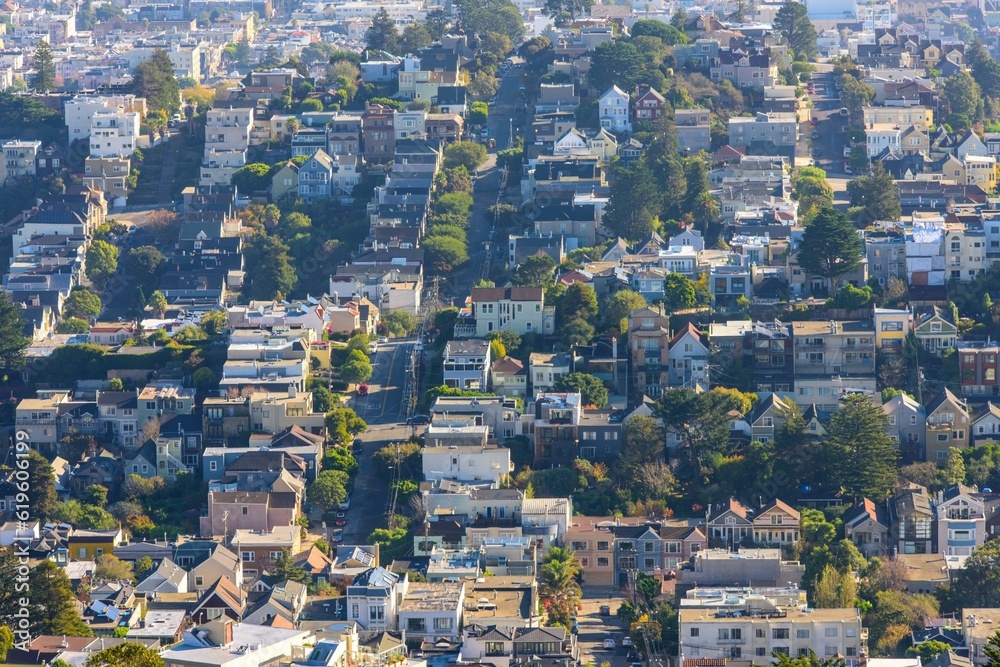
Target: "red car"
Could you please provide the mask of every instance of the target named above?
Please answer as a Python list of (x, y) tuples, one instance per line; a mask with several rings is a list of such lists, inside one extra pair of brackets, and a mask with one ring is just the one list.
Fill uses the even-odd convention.
[(346, 525), (346, 519), (337, 519), (335, 523), (336, 527), (342, 527)]

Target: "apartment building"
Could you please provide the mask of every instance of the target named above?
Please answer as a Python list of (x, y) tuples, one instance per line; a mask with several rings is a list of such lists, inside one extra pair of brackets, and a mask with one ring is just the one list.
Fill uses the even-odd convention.
[(984, 501), (973, 489), (961, 484), (936, 492), (934, 499), (934, 507), (937, 531), (937, 553), (949, 556), (970, 556), (974, 549), (983, 544), (986, 538), (986, 522)]
[(1000, 391), (1000, 381), (997, 376), (998, 364), (1000, 357), (1000, 346), (979, 341), (973, 342), (959, 342), (956, 349), (959, 363), (959, 375), (962, 384), (961, 389), (962, 395), (971, 397), (996, 396)]
[(15, 411), (15, 427), (18, 432), (24, 432), (27, 436), (26, 442), (34, 449), (44, 454), (57, 452), (59, 437), (57, 427), (57, 418), (60, 410), (60, 406), (69, 400), (69, 393), (65, 391), (50, 391), (38, 390), (35, 398), (29, 398), (23, 399), (19, 402)]
[(468, 340), (453, 340), (446, 343), (443, 359), (443, 381), (446, 386), (466, 390), (484, 390), (488, 387), (491, 362), (489, 341), (481, 339), (472, 339)]
[[(978, 275), (984, 272), (987, 265), (986, 258), (986, 240), (983, 228), (963, 225), (947, 225), (945, 237), (945, 268), (949, 280), (961, 282), (970, 282)], [(991, 191), (995, 185), (995, 174), (993, 177), (994, 185), (977, 183), (985, 190)], [(996, 168), (992, 158), (987, 168), (989, 172), (994, 173)]]
[(645, 395), (654, 398), (660, 396), (665, 388), (670, 386), (669, 363), (670, 337), (669, 319), (664, 313), (662, 307), (658, 310), (648, 307), (631, 312), (628, 319), (629, 347), (634, 386)]
[(507, 288), (472, 288), (469, 300), (470, 308), (468, 313), (461, 313), (455, 328), (455, 337), (474, 337), (485, 338), (494, 330), (510, 330), (522, 335), (535, 332), (546, 333), (554, 333), (554, 307), (545, 307), (543, 287), (509, 287)]
[(116, 156), (112, 157), (97, 157), (89, 156), (85, 158), (84, 175), (83, 180), (85, 185), (91, 189), (103, 191), (110, 204), (115, 207), (122, 207), (126, 205), (129, 190), (128, 185), (128, 179), (131, 168), (131, 161), (129, 157)]
[(129, 157), (135, 152), (140, 126), (140, 114), (136, 112), (129, 112), (118, 109), (113, 110), (101, 110), (94, 112), (91, 118), (90, 137), (89, 141), (91, 157), (103, 158), (122, 157)]
[(946, 462), (951, 448), (965, 449), (969, 444), (971, 432), (971, 418), (967, 403), (946, 388), (926, 405), (926, 441), (925, 460), (943, 466)]
[(798, 123), (795, 114), (779, 112), (774, 113), (758, 112), (753, 118), (739, 117), (733, 117), (729, 119), (729, 144), (734, 147), (747, 147), (753, 144), (771, 144), (780, 148), (794, 148), (798, 137)]
[(146, 99), (128, 94), (121, 95), (79, 96), (66, 101), (64, 105), (64, 115), (70, 144), (74, 141), (87, 138), (90, 134), (92, 125), (92, 118), (96, 112), (106, 110), (120, 110), (124, 112), (135, 112), (139, 114), (140, 119), (146, 115)]
[(529, 377), (532, 393), (536, 395), (551, 391), (559, 380), (573, 371), (573, 359), (572, 354), (567, 352), (557, 353), (533, 353), (529, 357)]
[(847, 376), (870, 376), (874, 375), (875, 347), (875, 332), (872, 322), (864, 320), (846, 321), (829, 321), (792, 322), (795, 357), (795, 377), (840, 375)]
[(41, 141), (15, 140), (9, 140), (0, 145), (3, 152), (3, 178), (5, 183), (23, 178), (33, 178), (36, 174), (36, 158), (41, 148)]
[(253, 122), (253, 108), (233, 108), (214, 108), (207, 112), (205, 128), (205, 149), (200, 174), (201, 185), (229, 184), (233, 173), (246, 164), (246, 152), (249, 145), (250, 132)]
[(579, 443), (577, 430), (582, 416), (580, 393), (536, 393), (535, 400), (534, 447), (534, 467), (539, 468), (557, 466), (570, 466), (579, 454)]
[(814, 609), (799, 607), (788, 609), (767, 605), (755, 600), (753, 605), (748, 604), (736, 614), (711, 608), (681, 608), (679, 612), (679, 655), (682, 660), (690, 658), (741, 659), (767, 663), (773, 653), (780, 653), (796, 657), (814, 653), (821, 659), (843, 657), (849, 666), (856, 667), (865, 648), (866, 634), (862, 628), (860, 612), (854, 608)]
[(921, 106), (871, 106), (862, 108), (864, 124), (866, 128), (872, 125), (884, 124), (885, 125), (904, 126), (914, 125), (926, 130), (933, 125), (933, 109)]

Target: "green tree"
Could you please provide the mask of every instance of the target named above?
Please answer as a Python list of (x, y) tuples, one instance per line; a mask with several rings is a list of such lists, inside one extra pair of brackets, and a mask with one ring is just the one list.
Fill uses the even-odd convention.
[(946, 117), (949, 124), (957, 120), (961, 120), (951, 128), (956, 131), (967, 129), (974, 123), (981, 121), (984, 115), (984, 104), (979, 85), (968, 71), (962, 70), (945, 80), (942, 90), (943, 96), (947, 103), (951, 113)]
[(487, 160), (487, 152), (485, 147), (481, 144), (469, 141), (459, 141), (450, 144), (445, 147), (443, 157), (443, 166), (446, 168), (455, 168), (463, 165), (469, 173), (472, 173)]
[(204, 333), (209, 336), (217, 336), (225, 333), (228, 325), (228, 316), (226, 312), (221, 310), (211, 310), (202, 315), (199, 326)]
[(431, 45), (433, 41), (432, 35), (423, 24), (414, 22), (407, 26), (403, 31), (399, 42), (398, 55), (404, 55), (415, 54), (423, 48)]
[(773, 27), (792, 51), (795, 60), (814, 60), (818, 54), (817, 47), (817, 32), (808, 17), (805, 5), (795, 2), (782, 4), (773, 21)]
[(270, 235), (255, 240), (248, 254), (252, 271), (251, 293), (254, 299), (267, 300), (274, 299), (277, 295), (288, 296), (296, 286), (297, 274), (290, 261), (289, 247), (276, 236)]
[(115, 646), (93, 653), (86, 660), (85, 667), (163, 667), (164, 661), (156, 650), (135, 642), (125, 642)]
[(93, 632), (76, 611), (75, 600), (69, 579), (63, 570), (51, 561), (43, 560), (32, 569), (27, 582), (31, 592), (29, 609), (30, 629), (32, 636), (45, 635), (93, 636)]
[(79, 318), (69, 317), (60, 322), (56, 331), (60, 334), (77, 334), (86, 333), (90, 330), (91, 326), (86, 320)]
[(554, 284), (554, 273), (556, 266), (555, 260), (542, 252), (527, 258), (515, 269), (512, 279), (513, 284), (521, 286), (546, 286)]
[(580, 318), (587, 320), (593, 319), (598, 314), (598, 302), (596, 293), (593, 287), (588, 284), (578, 282), (570, 285), (559, 298), (556, 307), (557, 322), (563, 323)]
[(638, 48), (628, 40), (617, 39), (603, 42), (594, 49), (590, 71), (590, 81), (601, 94), (615, 85), (626, 92), (633, 89), (646, 69), (646, 59)]
[(292, 581), (305, 584), (311, 580), (311, 575), (302, 567), (295, 564), (289, 557), (286, 550), (266, 568), (268, 573), (280, 582), (287, 581)]
[(595, 329), (587, 320), (580, 318), (575, 318), (566, 323), (561, 326), (562, 342), (567, 347), (571, 347), (577, 345), (587, 345), (593, 340), (595, 333)]
[(192, 376), (192, 383), (196, 388), (204, 390), (210, 389), (218, 385), (219, 380), (214, 371), (207, 367), (196, 369)]
[(86, 262), (86, 275), (97, 284), (104, 284), (117, 272), (119, 252), (117, 247), (105, 241), (95, 240), (87, 251)]
[(103, 554), (97, 557), (94, 577), (99, 580), (108, 581), (131, 581), (133, 578), (133, 568), (131, 564), (111, 554)]
[(681, 274), (671, 273), (664, 277), (664, 304), (668, 310), (673, 311), (691, 308), (696, 305), (696, 294), (694, 284), (691, 280)]
[(469, 256), (466, 244), (463, 240), (447, 235), (437, 235), (431, 234), (425, 238), (421, 245), (424, 249), (427, 260), (434, 272), (439, 274), (448, 273), (469, 261)]
[(686, 35), (674, 25), (657, 20), (643, 19), (639, 19), (632, 27), (630, 32), (633, 37), (646, 36), (657, 37), (663, 44), (672, 46), (678, 44), (684, 44), (688, 42)]
[(827, 445), (831, 458), (831, 480), (837, 480), (850, 496), (865, 497), (880, 501), (888, 496), (896, 485), (898, 452), (886, 432), (889, 418), (881, 408), (863, 395), (847, 395), (842, 401), (840, 409), (831, 418), (827, 431)]
[(6, 662), (7, 658), (7, 654), (14, 645), (14, 636), (11, 628), (5, 625), (0, 625), (0, 662)]
[(808, 274), (829, 279), (832, 284), (831, 292), (835, 294), (841, 277), (857, 268), (861, 264), (862, 242), (855, 230), (845, 215), (831, 208), (827, 208), (820, 211), (812, 223), (806, 229), (798, 249), (798, 263)]
[(55, 89), (55, 78), (56, 70), (53, 55), (47, 40), (38, 40), (31, 61), (32, 72), (29, 79), (29, 84), (34, 91), (41, 93), (47, 93)]
[(319, 473), (308, 489), (308, 497), (311, 503), (325, 510), (329, 510), (335, 507), (345, 500), (347, 496), (346, 485), (349, 479), (348, 475), (342, 471), (326, 470)]
[(166, 260), (162, 252), (152, 245), (132, 247), (126, 254), (122, 263), (126, 273), (142, 285), (151, 285), (158, 277), (160, 272), (164, 266)]
[(899, 192), (894, 179), (884, 168), (880, 160), (875, 162), (870, 173), (862, 175), (848, 182), (847, 190), (850, 201), (852, 207), (861, 207), (856, 222), (867, 226), (878, 221), (886, 221), (893, 222), (898, 221), (901, 215), (901, 208)]
[(471, 103), (469, 112), (466, 119), (469, 125), (476, 126), (482, 126), (487, 123), (489, 112), (489, 108), (487, 102), (478, 101)]
[(396, 54), (399, 50), (399, 41), (400, 37), (394, 20), (389, 15), (385, 7), (380, 7), (373, 17), (371, 25), (365, 33), (365, 42), (368, 49), (372, 51), (383, 51), (390, 54)]
[(559, 392), (575, 392), (580, 393), (584, 405), (592, 405), (601, 410), (608, 404), (608, 390), (600, 379), (592, 375), (574, 371), (559, 378), (554, 385), (554, 389)]
[(870, 105), (875, 96), (875, 89), (854, 75), (845, 73), (840, 76), (839, 81), (841, 89), (841, 102), (848, 111), (850, 118), (856, 123), (861, 120), (863, 107)]
[(349, 355), (346, 362), (341, 366), (340, 373), (341, 378), (345, 381), (352, 384), (357, 384), (366, 382), (372, 378), (373, 369), (369, 359), (364, 353), (354, 349)]
[(147, 305), (158, 317), (162, 317), (168, 308), (168, 303), (166, 298), (158, 289), (151, 294)]
[[(906, 657), (919, 657), (921, 660), (921, 664), (926, 664), (932, 661), (942, 654), (950, 651), (950, 645), (944, 642), (933, 640), (922, 642), (918, 645), (907, 648), (906, 653)], [(993, 641), (998, 638), (995, 633), (985, 648), (985, 652), (990, 659), (986, 664), (987, 667), (1000, 667), (1000, 652), (995, 648), (998, 644)], [(996, 655), (989, 654), (992, 648)]]
[(353, 409), (345, 407), (335, 407), (326, 414), (325, 423), (329, 437), (333, 443), (346, 444), (355, 436), (367, 430), (367, 424)]
[(950, 592), (951, 598), (958, 608), (983, 608), (1000, 606), (1000, 540), (991, 540), (975, 549), (967, 560), (964, 568), (960, 570)]
[(41, 455), (36, 450), (31, 450), (28, 454), (27, 462), (28, 484), (31, 492), (28, 504), (31, 519), (38, 519), (44, 523), (54, 512), (57, 500), (54, 472), (52, 465)]
[(545, 14), (551, 18), (559, 20), (563, 20), (567, 18), (571, 21), (575, 20), (578, 15), (587, 11), (592, 4), (592, 0), (546, 0), (543, 10)]
[(69, 318), (77, 318), (87, 320), (91, 320), (99, 316), (102, 310), (102, 302), (99, 296), (84, 288), (75, 288), (63, 304), (63, 316)]
[(154, 567), (153, 561), (147, 556), (143, 556), (135, 562), (133, 569), (134, 573), (137, 578), (141, 577), (148, 572), (152, 571)]
[(170, 116), (180, 108), (180, 86), (174, 74), (171, 62), (165, 51), (157, 49), (151, 57), (139, 63), (132, 72), (133, 77), (128, 90), (138, 96), (146, 98), (147, 106), (150, 111), (164, 110)]
[[(238, 192), (248, 196), (260, 191), (267, 190), (271, 184), (270, 180), (271, 166), (263, 163), (258, 162), (249, 164), (235, 171), (231, 178), (232, 185), (236, 186)], [(320, 110), (322, 110), (322, 105), (320, 102)]]
[(569, 628), (571, 624), (571, 619), (575, 614), (582, 591), (576, 580), (581, 570), (580, 562), (572, 551), (564, 547), (550, 547), (543, 559), (540, 571), (540, 594), (547, 607), (549, 625), (559, 625)]
[(653, 418), (646, 416), (636, 416), (628, 420), (624, 425), (622, 453), (619, 463), (620, 469), (628, 471), (632, 478), (638, 478), (637, 472), (646, 466), (664, 461), (666, 441), (664, 430)]
[(99, 484), (91, 484), (84, 490), (83, 501), (88, 504), (102, 507), (107, 504), (108, 496), (108, 490), (106, 487)]
[(616, 328), (624, 332), (627, 328), (627, 322), (622, 322), (634, 311), (646, 307), (647, 303), (645, 298), (637, 292), (629, 290), (621, 290), (606, 298), (601, 305), (600, 313), (604, 318), (605, 328)]
[(945, 467), (941, 472), (942, 478), (945, 483), (950, 486), (960, 484), (964, 484), (966, 479), (966, 470), (964, 461), (961, 450), (952, 446), (949, 450)]
[(654, 227), (654, 218), (658, 215), (663, 196), (652, 173), (642, 160), (634, 166), (619, 168), (612, 186), (609, 200), (602, 222), (613, 234), (635, 241), (648, 237)]
[(382, 315), (382, 322), (386, 327), (389, 334), (395, 337), (404, 337), (416, 332), (419, 327), (420, 323), (416, 316), (406, 311), (392, 311)]

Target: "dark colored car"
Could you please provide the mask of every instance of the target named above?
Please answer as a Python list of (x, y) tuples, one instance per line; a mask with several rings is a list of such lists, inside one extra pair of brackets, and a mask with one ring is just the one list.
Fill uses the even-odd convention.
[(430, 417), (426, 415), (415, 415), (407, 419), (406, 423), (409, 425), (426, 425), (430, 423)]
[(601, 605), (599, 609), (599, 614), (602, 616), (610, 616), (611, 612), (610, 606), (608, 605)]

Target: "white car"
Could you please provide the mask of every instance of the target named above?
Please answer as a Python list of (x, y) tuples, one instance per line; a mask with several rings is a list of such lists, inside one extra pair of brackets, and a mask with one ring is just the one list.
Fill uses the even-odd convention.
[(332, 540), (335, 542), (341, 542), (343, 539), (343, 529), (338, 528), (333, 530), (332, 535)]
[(387, 336), (379, 336), (377, 340), (378, 344), (385, 344), (389, 342), (389, 340)]
[(376, 342), (372, 342), (369, 347), (370, 353), (371, 354), (375, 354), (377, 351), (377, 344)]
[(488, 138), (489, 134), (489, 129), (485, 127), (481, 130), (480, 134), (481, 138)]
[(345, 511), (349, 510), (351, 505), (351, 499), (348, 495), (343, 502), (339, 503), (338, 510)]

